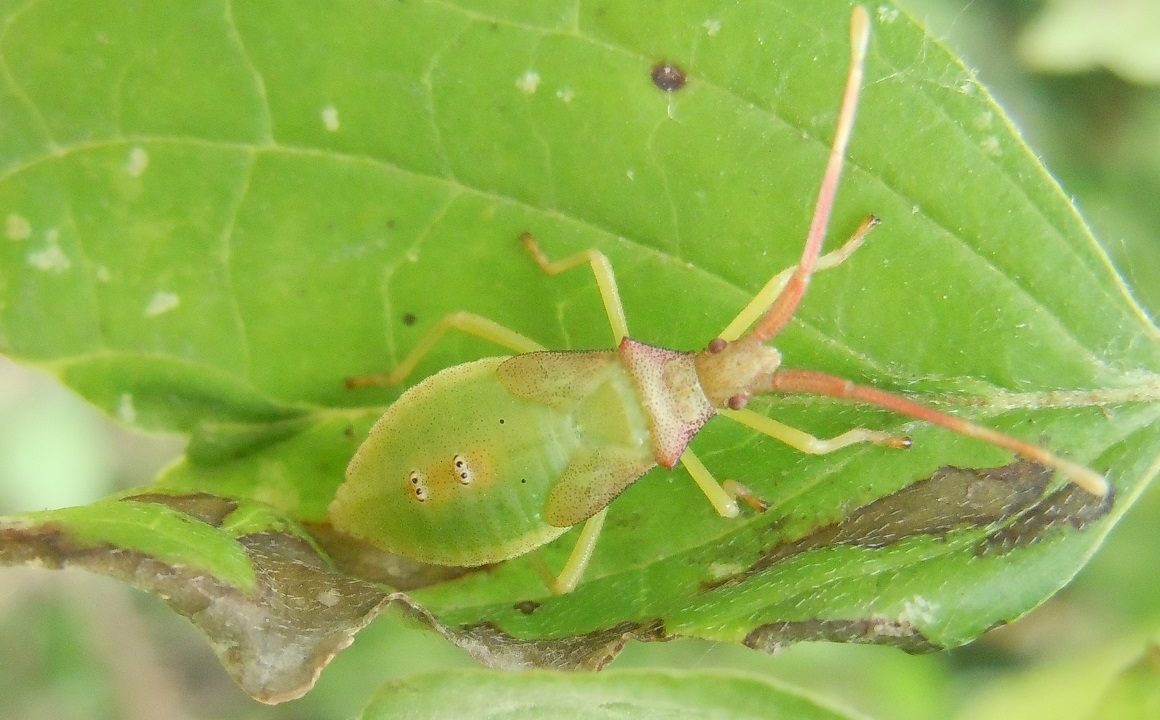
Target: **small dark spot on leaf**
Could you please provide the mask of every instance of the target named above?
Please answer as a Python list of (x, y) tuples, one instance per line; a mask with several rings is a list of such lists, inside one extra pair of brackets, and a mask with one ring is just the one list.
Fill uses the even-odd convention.
[(521, 478), (521, 484), (526, 484), (527, 481), (526, 478)]
[(513, 608), (525, 615), (530, 615), (536, 611), (540, 607), (540, 603), (529, 600), (516, 603)]
[(402, 321), (405, 326), (412, 326), (415, 324), (417, 317), (412, 313), (405, 313), (402, 317)]
[(386, 227), (389, 229), (393, 229), (396, 225), (396, 221), (392, 218), (387, 220)]
[(499, 424), (505, 424), (505, 420), (501, 418), (500, 420), (499, 418)]
[(344, 427), (343, 431), (343, 435), (351, 439), (354, 435), (354, 426), (349, 424)]
[(654, 65), (650, 74), (653, 84), (660, 90), (671, 93), (680, 89), (687, 83), (687, 78), (683, 69), (671, 62), (662, 61)]

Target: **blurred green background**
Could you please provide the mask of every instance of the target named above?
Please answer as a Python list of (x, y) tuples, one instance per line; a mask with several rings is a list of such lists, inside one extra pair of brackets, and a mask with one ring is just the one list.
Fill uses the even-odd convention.
[[(1081, 209), (1143, 307), (1155, 319), (1160, 310), (1160, 0), (905, 0), (902, 4), (975, 69)], [(890, 648), (802, 644), (771, 658), (739, 647), (688, 641), (629, 647), (613, 666), (734, 667), (806, 688), (876, 718), (1088, 718), (1118, 673), (1136, 661), (1160, 622), (1160, 489), (1153, 487), (1115, 530), (1106, 545), (1070, 587), (1019, 623), (994, 631), (966, 648), (929, 656), (909, 656)], [(384, 680), (422, 670), (473, 665), (466, 655), (433, 634), (408, 626), (390, 612), (373, 623), (333, 663), (307, 698), (274, 708), (258, 705), (233, 686), (195, 630), (156, 600), (99, 577), (9, 568), (0, 574), (0, 718), (342, 718), (354, 715), (373, 689)], [(118, 488), (142, 484), (182, 448), (180, 438), (141, 437), (119, 429), (45, 377), (0, 363), (0, 514), (90, 502)], [(1160, 673), (1145, 671), (1145, 685), (1160, 686)]]

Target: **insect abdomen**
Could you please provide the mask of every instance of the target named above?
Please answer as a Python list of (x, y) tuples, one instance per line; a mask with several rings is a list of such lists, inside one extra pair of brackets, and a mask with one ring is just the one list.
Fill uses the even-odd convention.
[[(427, 563), (470, 566), (495, 562), (523, 554), (554, 539), (568, 528), (551, 525), (544, 516), (549, 493), (577, 456), (625, 438), (648, 451), (647, 430), (632, 397), (624, 397), (623, 388), (629, 387), (613, 353), (535, 353), (514, 358), (491, 358), (450, 368), (430, 377), (404, 393), (378, 421), (348, 467), (347, 477), (329, 511), (334, 527), (383, 548)], [(512, 371), (536, 356), (567, 355), (581, 363), (572, 377), (584, 387), (583, 392), (527, 396), (525, 385), (512, 390)], [(584, 362), (585, 355), (598, 355), (594, 362)]]

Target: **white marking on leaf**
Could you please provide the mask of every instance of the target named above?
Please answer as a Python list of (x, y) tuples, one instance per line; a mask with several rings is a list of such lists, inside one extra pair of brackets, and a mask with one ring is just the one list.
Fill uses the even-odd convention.
[(155, 317), (171, 311), (179, 306), (180, 302), (179, 296), (173, 293), (162, 291), (157, 291), (150, 299), (145, 308), (144, 313), (146, 317)]
[(333, 588), (329, 588), (319, 593), (316, 597), (317, 602), (325, 607), (330, 608), (337, 606), (342, 598), (339, 592)]
[(711, 37), (717, 35), (721, 28), (721, 23), (719, 19), (711, 18), (704, 21), (703, 24), (707, 35)]
[(884, 5), (880, 5), (876, 10), (879, 21), (884, 24), (890, 24), (896, 21), (899, 15), (899, 9)]
[(913, 625), (921, 625), (930, 624), (935, 621), (935, 614), (939, 608), (938, 604), (931, 601), (920, 595), (916, 595), (904, 602), (902, 613), (898, 620)]
[(536, 92), (541, 81), (540, 75), (535, 70), (528, 70), (516, 80), (516, 87), (523, 93), (530, 95)]
[(575, 95), (574, 91), (568, 87), (562, 87), (556, 91), (556, 96), (564, 103), (569, 103), (574, 99)]
[(149, 163), (149, 156), (147, 152), (143, 147), (137, 146), (131, 148), (125, 166), (125, 171), (130, 177), (139, 178), (145, 173)]
[(340, 122), (337, 108), (332, 105), (326, 105), (321, 111), (321, 119), (326, 130), (333, 133), (338, 131), (340, 127)]
[(30, 222), (24, 216), (14, 213), (7, 215), (6, 222), (6, 233), (8, 238), (13, 241), (22, 241), (27, 239), (31, 236), (32, 230)]
[(709, 576), (712, 581), (719, 581), (739, 574), (745, 571), (746, 567), (743, 563), (719, 562), (713, 562), (708, 565)]
[(62, 273), (71, 267), (71, 261), (56, 244), (50, 244), (42, 250), (30, 253), (27, 257), (28, 264), (34, 268), (42, 271), (54, 273)]

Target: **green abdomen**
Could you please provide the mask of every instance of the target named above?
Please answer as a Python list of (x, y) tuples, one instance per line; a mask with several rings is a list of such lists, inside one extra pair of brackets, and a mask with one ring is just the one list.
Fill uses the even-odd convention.
[(496, 372), (508, 358), (490, 358), (446, 369), (409, 389), (381, 417), (351, 462), (329, 514), (335, 527), (384, 549), (427, 563), (474, 566), (516, 557), (546, 543), (566, 531), (545, 521), (545, 497), (578, 452), (622, 435), (639, 444), (644, 420), (630, 416), (639, 415), (622, 369), (612, 353), (576, 353), (590, 359), (583, 369), (588, 375), (585, 393), (531, 399), (514, 394)]

